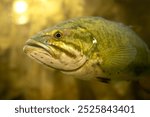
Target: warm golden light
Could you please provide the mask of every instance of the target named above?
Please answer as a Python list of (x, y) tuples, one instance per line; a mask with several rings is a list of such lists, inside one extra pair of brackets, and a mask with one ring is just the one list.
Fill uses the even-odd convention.
[(27, 10), (28, 5), (26, 1), (24, 0), (18, 0), (14, 2), (13, 7), (14, 12), (18, 13), (19, 14), (25, 13)]
[(20, 16), (17, 20), (17, 24), (22, 25), (27, 23), (28, 21), (28, 17), (24, 15)]
[(27, 9), (28, 11), (28, 5), (27, 0), (15, 0), (13, 4), (13, 15), (14, 19), (13, 19), (16, 24), (22, 25), (27, 23), (29, 18), (28, 19), (28, 14)]

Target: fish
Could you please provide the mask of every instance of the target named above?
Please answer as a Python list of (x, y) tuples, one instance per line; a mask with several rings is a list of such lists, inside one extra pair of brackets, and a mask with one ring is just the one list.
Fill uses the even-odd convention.
[(65, 74), (70, 75), (76, 78), (79, 78), (85, 80), (97, 80), (105, 83), (109, 83), (111, 81), (123, 81), (121, 80), (130, 81), (136, 81), (144, 75), (149, 73), (150, 59), (150, 51), (148, 47), (144, 41), (128, 26), (127, 26), (122, 23), (113, 21), (100, 17), (86, 16), (88, 17), (82, 17), (70, 19), (66, 21), (61, 22), (52, 27), (43, 30), (34, 35), (27, 40), (23, 48), (24, 53), (33, 59), (42, 64), (46, 66), (57, 70)]

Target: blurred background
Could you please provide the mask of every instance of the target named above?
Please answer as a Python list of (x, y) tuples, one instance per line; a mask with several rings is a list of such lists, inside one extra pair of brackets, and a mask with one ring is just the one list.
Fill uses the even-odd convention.
[(114, 21), (121, 22), (129, 26), (150, 46), (150, 0), (0, 0), (0, 66), (0, 99), (150, 99), (150, 80), (147, 79), (141, 80), (139, 84), (135, 83), (123, 82), (119, 82), (111, 84), (106, 84), (93, 81), (84, 81), (67, 76), (63, 75), (58, 71), (51, 69), (45, 67), (32, 60), (25, 55), (22, 50), (24, 44), (26, 40), (34, 34), (48, 27), (55, 25), (61, 21), (76, 17), (85, 16), (100, 16)]

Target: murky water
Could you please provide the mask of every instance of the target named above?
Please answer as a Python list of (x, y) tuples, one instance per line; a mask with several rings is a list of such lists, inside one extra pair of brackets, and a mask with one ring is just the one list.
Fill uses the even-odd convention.
[[(0, 7), (0, 25), (1, 29), (0, 34), (0, 99), (150, 99), (150, 93), (147, 92), (150, 91), (150, 80), (146, 78), (139, 82), (143, 89), (140, 88), (138, 84), (126, 82), (121, 82), (110, 84), (105, 84), (97, 82), (91, 81), (84, 81), (67, 76), (64, 75), (59, 72), (41, 65), (32, 60), (25, 55), (22, 50), (24, 44), (27, 39), (37, 32), (43, 29), (54, 25), (63, 20), (75, 17), (84, 16), (99, 16), (104, 17), (108, 19), (123, 23), (129, 26), (140, 35), (140, 36), (150, 47), (150, 1), (146, 0), (81, 0), (1, 0)], [(139, 87), (138, 91), (134, 89), (135, 86)]]

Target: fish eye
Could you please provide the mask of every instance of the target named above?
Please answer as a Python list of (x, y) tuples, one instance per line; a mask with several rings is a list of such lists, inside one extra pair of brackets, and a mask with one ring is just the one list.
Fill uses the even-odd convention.
[(62, 38), (63, 34), (59, 31), (58, 31), (54, 33), (54, 37), (57, 39), (58, 39)]

